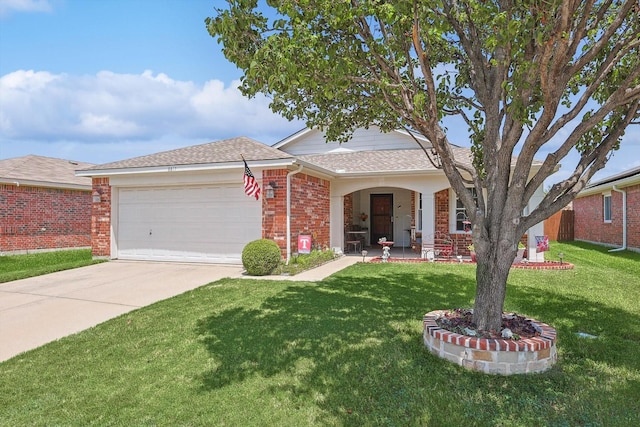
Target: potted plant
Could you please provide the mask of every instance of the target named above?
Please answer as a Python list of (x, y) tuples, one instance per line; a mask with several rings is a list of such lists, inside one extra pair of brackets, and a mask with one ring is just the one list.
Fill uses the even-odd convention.
[(359, 216), (360, 220), (363, 222), (363, 226), (366, 225), (366, 220), (368, 219), (368, 215), (364, 212), (362, 212)]
[(524, 252), (526, 248), (526, 246), (521, 242), (519, 242), (518, 245), (517, 254), (514, 260), (514, 263), (521, 263), (524, 257)]
[(476, 256), (475, 249), (473, 244), (471, 244), (467, 247), (470, 252), (471, 260), (472, 262), (476, 262)]

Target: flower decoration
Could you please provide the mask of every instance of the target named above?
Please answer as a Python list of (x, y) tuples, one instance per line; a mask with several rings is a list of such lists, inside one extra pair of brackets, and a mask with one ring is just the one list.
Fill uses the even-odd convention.
[(361, 222), (362, 220), (363, 222), (367, 220), (368, 219), (368, 215), (366, 213), (362, 212), (360, 215)]

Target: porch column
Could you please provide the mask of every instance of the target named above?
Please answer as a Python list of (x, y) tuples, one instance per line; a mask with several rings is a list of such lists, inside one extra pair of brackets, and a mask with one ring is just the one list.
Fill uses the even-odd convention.
[(422, 192), (422, 244), (433, 244), (433, 240), (435, 232), (435, 200), (433, 192)]
[(342, 195), (333, 195), (332, 193), (330, 200), (330, 247), (337, 253), (342, 253), (344, 246), (344, 199)]

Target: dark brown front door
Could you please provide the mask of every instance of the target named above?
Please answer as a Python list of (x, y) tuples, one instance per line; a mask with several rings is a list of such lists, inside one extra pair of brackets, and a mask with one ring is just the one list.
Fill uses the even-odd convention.
[(373, 194), (370, 196), (371, 216), (371, 244), (375, 245), (381, 237), (385, 237), (389, 241), (393, 241), (393, 228), (392, 224), (393, 214), (393, 194)]

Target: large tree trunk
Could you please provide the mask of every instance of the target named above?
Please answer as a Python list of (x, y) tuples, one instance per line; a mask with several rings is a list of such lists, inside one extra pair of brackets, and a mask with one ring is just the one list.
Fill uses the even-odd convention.
[(503, 242), (490, 246), (487, 242), (480, 245), (480, 249), (476, 251), (477, 262), (476, 279), (477, 283), (473, 317), (473, 321), (479, 329), (487, 331), (493, 330), (497, 331), (501, 330), (503, 308), (506, 294), (506, 284), (509, 272), (516, 253), (511, 243)]

